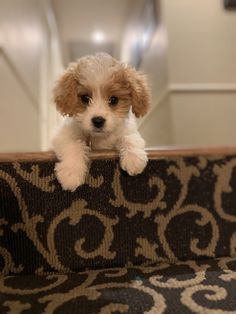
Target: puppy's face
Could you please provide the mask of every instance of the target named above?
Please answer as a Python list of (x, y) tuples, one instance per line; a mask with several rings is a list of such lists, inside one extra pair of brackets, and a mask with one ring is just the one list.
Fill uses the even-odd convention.
[(147, 112), (150, 101), (150, 93), (144, 76), (132, 68), (120, 63), (116, 60), (108, 55), (104, 54), (98, 54), (94, 56), (90, 56), (79, 59), (77, 63), (72, 64), (58, 82), (54, 90), (55, 101), (58, 109), (62, 114), (71, 116), (79, 122), (84, 131), (92, 135), (100, 135), (110, 133), (118, 127), (127, 117), (131, 106), (135, 116), (142, 116)]

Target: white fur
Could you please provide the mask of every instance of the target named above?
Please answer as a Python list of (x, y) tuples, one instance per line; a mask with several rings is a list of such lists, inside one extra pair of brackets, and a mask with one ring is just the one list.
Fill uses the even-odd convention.
[[(93, 95), (89, 104), (83, 112), (74, 114), (72, 117), (66, 117), (54, 137), (52, 142), (53, 148), (59, 160), (55, 167), (56, 175), (64, 190), (74, 191), (79, 186), (85, 182), (86, 175), (89, 165), (89, 154), (91, 149), (114, 149), (118, 151), (120, 155), (120, 161), (121, 167), (131, 175), (135, 175), (141, 173), (144, 169), (148, 161), (146, 153), (144, 149), (145, 143), (138, 132), (134, 116), (131, 109), (127, 115), (123, 116), (118, 114), (109, 106), (108, 99), (103, 99), (101, 91), (105, 83), (109, 81), (112, 73), (122, 65), (106, 54), (101, 55), (88, 56), (79, 60), (79, 71), (77, 74), (77, 68), (74, 63), (71, 68), (75, 77), (78, 75), (81, 85), (85, 85), (89, 82), (93, 91)], [(92, 123), (91, 119), (97, 116), (103, 116), (106, 120), (101, 132), (97, 132)]]
[(57, 177), (64, 190), (74, 191), (78, 186), (82, 185), (85, 181), (86, 174), (88, 170), (88, 166), (90, 147), (87, 145), (90, 140), (91, 149), (115, 149), (119, 151), (120, 155), (120, 163), (123, 170), (127, 171), (129, 175), (135, 175), (141, 173), (146, 166), (148, 159), (144, 149), (145, 143), (137, 130), (136, 124), (132, 113), (130, 112), (127, 118), (119, 123), (115, 129), (112, 132), (101, 135), (96, 135), (92, 136), (82, 129), (80, 122), (72, 118), (66, 118), (52, 141), (53, 148), (60, 162), (57, 163), (55, 169)]

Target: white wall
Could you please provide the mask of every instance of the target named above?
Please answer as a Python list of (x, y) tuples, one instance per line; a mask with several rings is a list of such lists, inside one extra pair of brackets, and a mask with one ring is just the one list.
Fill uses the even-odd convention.
[(39, 75), (40, 67), (40, 57), (43, 38), (41, 23), (40, 6), (38, 0), (2, 0), (0, 3), (0, 47), (4, 50), (27, 85), (36, 102), (39, 98), (39, 85), (40, 79)]
[(168, 33), (169, 44), (168, 51), (168, 74), (170, 84), (175, 83), (236, 83), (236, 11), (228, 11), (223, 8), (223, 0), (167, 0), (162, 0), (164, 17)]
[(0, 132), (1, 136), (0, 141), (0, 151), (28, 151), (40, 149), (40, 135), (39, 122), (40, 110), (39, 105), (40, 101), (40, 58), (43, 39), (41, 25), (41, 17), (39, 13), (40, 8), (38, 0), (2, 0), (0, 3), (0, 54), (1, 58), (0, 85), (0, 105), (1, 115)]
[[(161, 0), (164, 25), (166, 27), (168, 40), (167, 59), (167, 70), (169, 97), (169, 101), (153, 111), (150, 118), (144, 121), (140, 128), (144, 135), (148, 136), (147, 143), (153, 146), (156, 132), (156, 145), (193, 146), (203, 146), (236, 145), (235, 135), (236, 131), (236, 25), (236, 11), (226, 11), (223, 6), (223, 1), (217, 0)], [(155, 52), (149, 62), (153, 64), (153, 69), (158, 74), (163, 75), (157, 70), (162, 68), (160, 64), (156, 67)], [(158, 90), (156, 84), (153, 90)], [(162, 116), (166, 122), (163, 124)]]
[[(170, 124), (170, 113), (168, 110), (168, 100), (166, 96), (168, 91), (167, 60), (167, 32), (162, 20), (162, 15), (158, 7), (158, 1), (156, 1), (157, 26), (149, 46), (144, 51), (141, 64), (139, 70), (147, 74), (152, 89), (152, 105), (149, 114), (142, 119), (138, 119), (139, 130), (143, 137), (145, 138), (147, 146), (164, 145), (171, 142), (171, 128), (166, 129), (165, 126)], [(124, 62), (128, 62), (131, 58), (130, 52), (134, 43), (134, 39), (133, 36), (136, 36), (138, 40), (142, 40), (143, 33), (138, 33), (140, 20), (145, 2), (146, 1), (138, 0), (133, 2), (133, 6), (131, 6), (127, 24), (125, 26), (123, 39), (121, 42), (121, 58)]]
[(29, 151), (39, 150), (40, 146), (39, 131), (39, 115), (38, 108), (32, 105), (31, 100), (20, 84), (15, 74), (11, 69), (3, 53), (0, 52), (0, 124), (0, 152), (6, 152)]
[(200, 0), (163, 0), (164, 16), (168, 34), (169, 45), (168, 50), (168, 71), (169, 85), (171, 93), (171, 108), (173, 139), (175, 145), (207, 146), (228, 145), (235, 145), (236, 123), (236, 34), (236, 11), (226, 11), (223, 6), (223, 1), (215, 0), (210, 1)]
[(160, 21), (152, 41), (151, 45), (145, 54), (141, 65), (140, 70), (147, 74), (151, 85), (152, 95), (152, 106), (148, 115), (138, 121), (139, 129), (140, 132), (146, 141), (146, 145), (150, 147), (154, 146), (171, 145), (173, 141), (172, 136), (171, 116), (170, 105), (168, 94), (167, 53), (167, 37), (166, 30), (162, 22)]
[(168, 94), (152, 111), (146, 120), (140, 125), (139, 130), (143, 138), (145, 139), (147, 147), (166, 146), (170, 146), (174, 143), (174, 139), (172, 127), (172, 115), (170, 101)]
[[(159, 22), (150, 47), (144, 54), (141, 66), (141, 70), (149, 75), (152, 86), (153, 106), (151, 112), (146, 118), (139, 121), (140, 131), (146, 140), (148, 146), (161, 145), (218, 145), (222, 144), (233, 145), (236, 132), (236, 81), (236, 38), (235, 34), (236, 24), (236, 11), (224, 11), (222, 0), (161, 0), (161, 12)], [(59, 119), (51, 100), (51, 90), (56, 78), (63, 69), (61, 46), (51, 0), (1, 0), (0, 5), (0, 114), (0, 151), (18, 151), (47, 149), (49, 145), (49, 139)], [(130, 11), (127, 6), (123, 6), (124, 12), (130, 12), (130, 18), (128, 24), (123, 27), (132, 32), (132, 28), (138, 20), (142, 9), (142, 0), (129, 1)], [(126, 51), (131, 39), (128, 31), (126, 36), (121, 39), (122, 45), (122, 52)], [(127, 20), (127, 16), (122, 16), (122, 21)], [(19, 141), (19, 137), (24, 139)], [(55, 0), (54, 4), (59, 2)]]
[(173, 134), (172, 132), (174, 145), (187, 146), (236, 146), (236, 93), (219, 93), (205, 92), (203, 93), (177, 93), (171, 95), (171, 103), (170, 107), (171, 113), (171, 123)]
[(42, 10), (44, 23), (43, 22), (44, 42), (42, 53), (41, 72), (41, 102), (40, 100), (41, 115), (40, 124), (41, 150), (47, 150), (51, 148), (51, 139), (58, 125), (62, 118), (57, 112), (55, 106), (53, 102), (53, 97), (52, 92), (55, 82), (64, 70), (65, 66), (63, 62), (65, 58), (64, 58), (61, 40), (55, 15), (55, 10), (52, 4), (52, 0), (41, 0), (41, 6)]
[(55, 21), (51, 4), (51, 0), (0, 0), (0, 7), (0, 115), (0, 152), (33, 151), (45, 150), (49, 148), (49, 140), (58, 120), (55, 107), (52, 103), (52, 87), (57, 77), (63, 70), (61, 50)]
[(131, 1), (134, 0), (88, 0), (90, 1), (82, 0), (52, 0), (53, 6), (54, 6), (62, 39), (66, 42), (75, 41), (87, 41), (91, 40), (92, 35), (95, 30), (99, 29), (104, 32), (105, 32), (107, 41), (115, 42), (119, 39), (122, 27), (126, 20), (126, 14)]

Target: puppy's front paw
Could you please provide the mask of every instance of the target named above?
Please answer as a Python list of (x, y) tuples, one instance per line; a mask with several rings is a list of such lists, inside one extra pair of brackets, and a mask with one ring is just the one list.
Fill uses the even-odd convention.
[(73, 167), (71, 166), (67, 163), (62, 161), (63, 162), (58, 162), (55, 167), (56, 176), (61, 185), (63, 189), (64, 190), (75, 191), (78, 186), (82, 185), (85, 181), (86, 171), (86, 167), (85, 165), (81, 167)]
[(148, 159), (145, 152), (141, 157), (135, 154), (131, 153), (127, 153), (123, 156), (122, 156), (120, 161), (121, 167), (124, 170), (131, 176), (134, 176), (138, 174), (142, 173), (146, 166), (148, 161)]

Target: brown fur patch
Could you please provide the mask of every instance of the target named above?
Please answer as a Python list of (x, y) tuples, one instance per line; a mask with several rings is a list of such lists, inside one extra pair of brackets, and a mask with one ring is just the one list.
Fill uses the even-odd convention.
[(131, 86), (132, 109), (132, 110), (136, 117), (144, 116), (147, 112), (150, 106), (151, 100), (151, 95), (149, 86), (147, 80), (146, 76), (141, 73), (137, 71), (133, 68), (129, 66), (127, 66), (126, 71), (126, 75), (127, 73), (128, 80)]
[(112, 110), (118, 117), (123, 118), (128, 114), (130, 107), (130, 102), (128, 100), (124, 100), (120, 99), (117, 105), (113, 107), (111, 107)]
[(55, 87), (54, 90), (54, 100), (56, 104), (57, 108), (62, 114), (63, 115), (69, 115), (71, 116), (77, 112), (78, 112), (78, 96), (77, 94), (78, 82), (75, 78), (73, 74), (73, 69), (71, 68), (65, 72), (60, 78), (57, 82)]
[(107, 83), (102, 86), (101, 91), (102, 96), (106, 101), (109, 106), (109, 99), (113, 96), (117, 97), (118, 101), (117, 105), (111, 106), (110, 107), (113, 112), (118, 116), (122, 118), (126, 116), (128, 114), (131, 104), (131, 90), (130, 85), (126, 78), (125, 74), (122, 68), (120, 66), (119, 69), (112, 73), (112, 74)]
[[(150, 103), (150, 92), (147, 81), (145, 76), (130, 66), (127, 66), (117, 61), (110, 56), (101, 54), (97, 56), (84, 57), (77, 63), (71, 64), (68, 69), (61, 77), (58, 81), (54, 89), (54, 98), (57, 108), (63, 115), (67, 114), (71, 116), (85, 111), (87, 106), (82, 102), (80, 96), (85, 95), (94, 96), (92, 86), (88, 86), (85, 73), (90, 73), (90, 77), (94, 69), (99, 69), (98, 64), (101, 68), (106, 66), (112, 70), (111, 75), (107, 78), (107, 82), (102, 84), (101, 91), (102, 98), (108, 103), (111, 96), (116, 96), (119, 100), (118, 104), (114, 106), (110, 106), (111, 110), (115, 112), (120, 117), (124, 117), (128, 112), (131, 105), (133, 113), (138, 117), (145, 115), (149, 109)], [(85, 65), (91, 67), (91, 74), (85, 67)], [(81, 68), (82, 64), (86, 70), (84, 73)], [(92, 77), (91, 79), (91, 85), (93, 82)], [(86, 64), (86, 59), (88, 60), (88, 64)]]
[(76, 64), (72, 64), (68, 70), (63, 74), (57, 82), (54, 91), (54, 100), (56, 104), (57, 108), (61, 113), (63, 115), (67, 115), (72, 116), (85, 111), (87, 106), (81, 101), (81, 95), (87, 95), (92, 96), (91, 87), (81, 85), (79, 79), (78, 71), (78, 67)]

